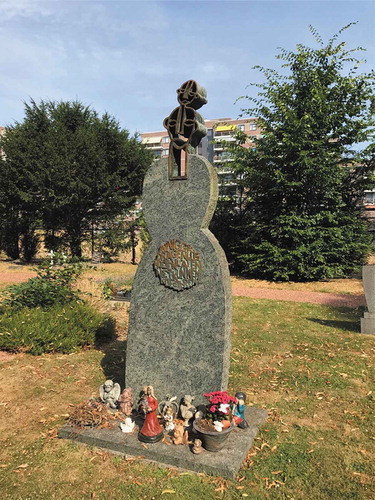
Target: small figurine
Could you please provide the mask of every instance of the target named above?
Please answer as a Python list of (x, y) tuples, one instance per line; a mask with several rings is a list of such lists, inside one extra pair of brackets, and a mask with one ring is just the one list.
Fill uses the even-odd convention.
[(245, 407), (246, 397), (245, 393), (241, 392), (237, 392), (235, 395), (237, 402), (234, 413), (233, 419), (236, 424), (239, 428), (244, 429), (248, 427), (248, 423), (245, 419)]
[(173, 443), (176, 445), (180, 445), (180, 444), (184, 445), (189, 444), (188, 435), (188, 433), (186, 429), (184, 432), (184, 426), (182, 422), (178, 420), (175, 425), (174, 433), (173, 438)]
[(133, 432), (135, 424), (130, 417), (127, 417), (124, 423), (120, 423), (120, 427), (123, 433), (129, 433)]
[(100, 400), (104, 403), (110, 408), (115, 409), (117, 408), (117, 403), (119, 399), (121, 391), (120, 385), (117, 383), (115, 383), (111, 380), (106, 380), (105, 383), (100, 386), (99, 390)]
[(166, 411), (166, 409), (170, 407), (175, 415), (177, 414), (178, 410), (178, 405), (176, 401), (177, 397), (176, 396), (172, 397), (168, 395), (167, 395), (165, 400), (161, 401), (159, 404), (159, 408), (160, 414), (164, 415)]
[(203, 453), (202, 452), (203, 450), (202, 445), (202, 441), (199, 439), (194, 439), (192, 450), (192, 453), (197, 454)]
[(130, 416), (132, 412), (132, 408), (134, 403), (134, 401), (131, 388), (125, 388), (121, 394), (120, 398), (119, 399), (119, 410), (127, 416)]
[(144, 423), (138, 435), (138, 439), (143, 442), (148, 443), (155, 443), (159, 441), (164, 438), (163, 430), (159, 423), (156, 413), (156, 411), (158, 408), (158, 402), (154, 395), (153, 386), (145, 386), (139, 403), (139, 407), (140, 411), (144, 413), (145, 417)]
[(173, 411), (172, 407), (167, 407), (164, 412), (163, 417), (165, 425), (165, 429), (168, 433), (174, 430), (175, 426), (175, 425), (173, 422), (174, 417), (173, 415)]
[(144, 419), (147, 412), (148, 406), (147, 395), (143, 390), (140, 398), (138, 402), (138, 412)]
[(190, 425), (190, 420), (194, 417), (196, 410), (196, 406), (192, 405), (193, 397), (189, 395), (185, 395), (182, 402), (180, 406), (180, 412), (181, 416), (184, 420), (184, 426), (187, 427)]

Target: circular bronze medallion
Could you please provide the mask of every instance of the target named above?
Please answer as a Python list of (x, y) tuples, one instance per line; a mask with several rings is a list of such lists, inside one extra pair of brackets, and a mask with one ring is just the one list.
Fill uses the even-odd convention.
[(198, 252), (188, 244), (177, 240), (171, 240), (160, 246), (153, 265), (156, 276), (159, 278), (161, 284), (168, 288), (178, 291), (186, 290), (196, 285), (200, 277), (202, 270), (202, 263)]

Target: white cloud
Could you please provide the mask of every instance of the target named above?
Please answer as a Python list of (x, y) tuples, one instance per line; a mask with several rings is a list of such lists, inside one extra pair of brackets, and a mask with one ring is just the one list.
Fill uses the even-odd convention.
[(16, 18), (21, 18), (46, 17), (51, 15), (52, 11), (49, 5), (45, 2), (41, 2), (30, 0), (2, 0), (0, 3), (0, 18), (1, 22), (9, 21)]

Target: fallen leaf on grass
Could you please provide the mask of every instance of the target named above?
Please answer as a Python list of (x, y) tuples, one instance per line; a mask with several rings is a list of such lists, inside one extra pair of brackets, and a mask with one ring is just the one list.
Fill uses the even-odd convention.
[(235, 487), (237, 490), (241, 490), (245, 488), (245, 486), (237, 486)]
[(9, 464), (0, 464), (0, 468), (5, 468), (9, 466)]
[(312, 449), (308, 451), (308, 453), (312, 453), (316, 450)]
[(175, 492), (175, 490), (169, 489), (165, 489), (167, 490), (163, 490), (161, 494), (163, 495), (164, 494), (174, 494)]
[(141, 446), (146, 449), (148, 449), (148, 446), (143, 443), (141, 443)]
[(24, 464), (22, 464), (16, 467), (16, 469), (24, 469), (28, 467), (28, 464), (26, 463)]
[(238, 482), (241, 482), (246, 479), (245, 478), (244, 475), (242, 478), (241, 476), (238, 480)]
[(57, 428), (53, 428), (53, 429), (48, 430), (48, 436), (52, 439), (54, 439), (58, 437), (58, 432)]
[(369, 485), (372, 484), (372, 478), (368, 475), (363, 473), (353, 472), (352, 474), (359, 477), (359, 480), (361, 484), (365, 484)]
[(266, 488), (268, 489), (272, 489), (270, 488), (276, 487), (276, 488), (281, 486), (285, 484), (284, 483), (280, 481), (273, 481), (273, 482), (267, 485)]
[(223, 483), (221, 483), (219, 487), (214, 490), (215, 492), (219, 492), (224, 493), (226, 489), (226, 485)]
[(274, 475), (279, 474), (283, 472), (282, 470), (277, 470), (279, 471), (274, 471), (270, 473)]
[(139, 456), (135, 457), (127, 457), (125, 460), (129, 462), (135, 461), (141, 459), (145, 457), (143, 456)]

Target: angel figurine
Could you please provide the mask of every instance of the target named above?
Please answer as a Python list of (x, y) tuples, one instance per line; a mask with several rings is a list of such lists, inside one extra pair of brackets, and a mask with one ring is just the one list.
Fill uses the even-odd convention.
[(129, 433), (133, 432), (135, 426), (135, 422), (132, 421), (131, 417), (126, 417), (124, 423), (120, 423), (120, 427), (123, 433)]
[(196, 411), (196, 407), (192, 404), (193, 399), (195, 398), (189, 395), (185, 395), (182, 402), (180, 406), (180, 412), (181, 416), (184, 420), (184, 427), (188, 427), (190, 425), (190, 421), (194, 416)]
[(159, 404), (159, 410), (160, 414), (164, 416), (168, 408), (172, 408), (172, 413), (173, 413), (175, 417), (177, 413), (179, 408), (177, 402), (176, 403), (177, 398), (176, 396), (170, 397), (172, 396), (167, 395), (165, 400), (161, 401)]
[(106, 380), (105, 383), (100, 386), (99, 390), (100, 400), (107, 405), (110, 409), (117, 409), (117, 403), (119, 399), (121, 391), (120, 385), (117, 383), (115, 383), (111, 380)]

